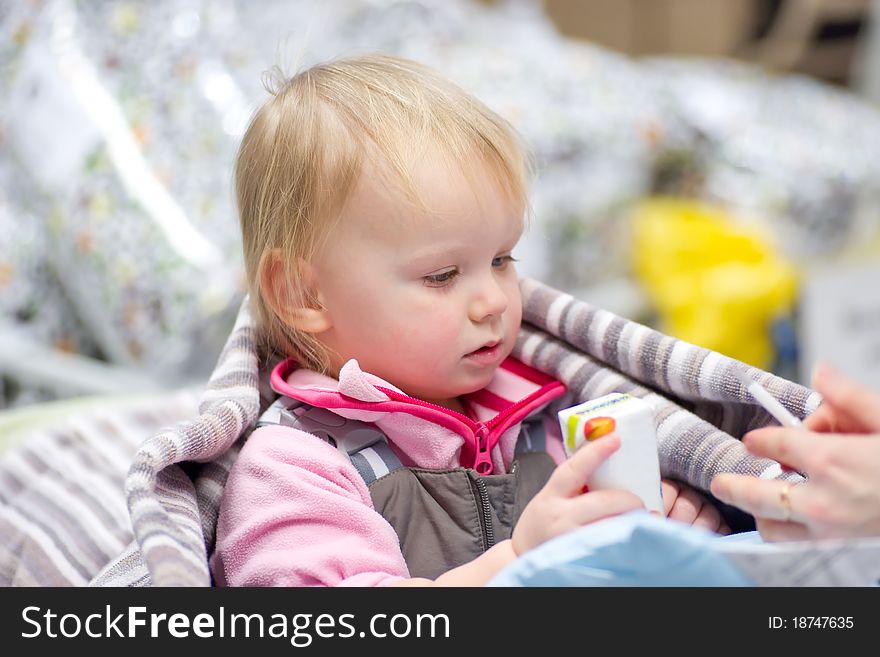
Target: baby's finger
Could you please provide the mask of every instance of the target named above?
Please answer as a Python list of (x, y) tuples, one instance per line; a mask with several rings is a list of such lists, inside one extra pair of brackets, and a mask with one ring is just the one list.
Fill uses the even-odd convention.
[(619, 515), (631, 511), (645, 508), (641, 498), (628, 491), (617, 489), (605, 489), (588, 492), (569, 502), (573, 510), (571, 520), (578, 525), (585, 525), (602, 519)]
[(612, 433), (595, 440), (587, 442), (580, 447), (574, 454), (555, 469), (545, 487), (551, 493), (561, 496), (570, 497), (580, 494), (586, 481), (601, 464), (614, 452), (620, 447), (620, 440), (618, 434)]
[(724, 525), (720, 511), (710, 503), (704, 503), (697, 516), (692, 523), (694, 527), (701, 527), (713, 532), (719, 532)]
[(683, 488), (680, 492), (667, 517), (671, 519), (689, 524), (693, 524), (702, 509), (703, 503), (703, 498), (691, 488)]
[(676, 482), (662, 478), (661, 483), (661, 494), (664, 505), (664, 515), (668, 516), (679, 494), (680, 487)]

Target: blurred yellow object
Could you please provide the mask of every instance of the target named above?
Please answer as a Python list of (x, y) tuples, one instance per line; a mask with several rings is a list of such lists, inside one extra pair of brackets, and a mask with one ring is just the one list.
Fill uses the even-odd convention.
[(660, 315), (663, 332), (765, 369), (773, 363), (774, 352), (771, 336), (771, 324), (775, 318), (789, 313), (796, 297), (797, 279), (794, 268), (779, 255), (766, 237), (755, 231), (736, 225), (735, 219), (723, 209), (691, 200), (657, 197), (640, 202), (634, 209), (633, 226), (634, 233), (633, 262), (635, 273)]

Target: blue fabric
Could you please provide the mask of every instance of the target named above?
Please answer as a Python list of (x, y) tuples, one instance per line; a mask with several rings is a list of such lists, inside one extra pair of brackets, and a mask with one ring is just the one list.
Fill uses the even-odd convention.
[(756, 532), (732, 537), (722, 537), (702, 529), (660, 518), (643, 511), (636, 511), (588, 525), (547, 542), (523, 555), (496, 575), (487, 586), (547, 586), (551, 587), (638, 586), (713, 586), (730, 587), (755, 585), (737, 567), (715, 548), (719, 541), (729, 540), (761, 542)]

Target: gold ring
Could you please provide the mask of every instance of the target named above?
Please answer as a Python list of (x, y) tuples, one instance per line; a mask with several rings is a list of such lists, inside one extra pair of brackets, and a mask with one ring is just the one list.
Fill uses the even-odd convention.
[(791, 517), (790, 492), (792, 487), (790, 483), (786, 482), (782, 487), (779, 494), (780, 504), (784, 512), (783, 522), (788, 522)]

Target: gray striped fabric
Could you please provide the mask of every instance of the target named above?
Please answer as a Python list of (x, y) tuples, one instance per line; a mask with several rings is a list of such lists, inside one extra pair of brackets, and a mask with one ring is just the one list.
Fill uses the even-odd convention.
[[(802, 418), (817, 407), (821, 398), (810, 390), (702, 348), (684, 343), (575, 299), (535, 281), (523, 280), (524, 325), (513, 355), (565, 382), (571, 393), (557, 402), (560, 406), (618, 390), (648, 399), (656, 407), (662, 472), (705, 490), (714, 474), (724, 471), (749, 473), (765, 477), (799, 477), (794, 474), (782, 474), (775, 463), (748, 455), (737, 438), (749, 429), (771, 423), (771, 418), (751, 400), (731, 371), (745, 367), (797, 416)], [(246, 300), (201, 401), (198, 418), (157, 433), (140, 445), (123, 486), (134, 539), (126, 548), (122, 543), (133, 535), (121, 533), (116, 540), (88, 553), (52, 553), (27, 568), (72, 571), (68, 583), (79, 584), (90, 579), (93, 585), (117, 586), (146, 585), (210, 586), (207, 558), (213, 548), (215, 523), (224, 484), (241, 444), (261, 413), (271, 402), (264, 375), (260, 375), (251, 318)], [(44, 532), (64, 527), (75, 532), (74, 517), (83, 532), (90, 532), (71, 499), (68, 519), (61, 514), (45, 522)], [(99, 571), (96, 567), (116, 547), (120, 552)], [(0, 554), (6, 556), (11, 547), (4, 538)], [(114, 500), (117, 517), (123, 500)], [(29, 517), (29, 509), (18, 512)]]
[(706, 491), (712, 478), (720, 472), (739, 472), (759, 476), (801, 480), (796, 473), (783, 474), (775, 462), (751, 456), (737, 438), (753, 428), (773, 423), (771, 416), (756, 404), (732, 372), (744, 368), (797, 416), (803, 418), (818, 407), (821, 396), (807, 388), (713, 352), (673, 338), (595, 307), (532, 280), (523, 280), (524, 326), (513, 355), (567, 383), (570, 395), (559, 402), (560, 407), (584, 400), (619, 391), (646, 399), (654, 406), (658, 424), (658, 441), (661, 470), (665, 477), (677, 478)]
[(131, 523), (122, 490), (125, 475), (145, 434), (190, 416), (196, 411), (198, 395), (195, 391), (185, 390), (178, 393), (125, 402), (116, 407), (75, 414), (61, 422), (35, 431), (24, 441), (4, 454), (0, 462), (0, 586), (63, 586), (87, 584), (104, 565), (119, 555), (132, 538)]
[[(213, 547), (215, 526), (223, 487), (240, 445), (235, 443), (256, 423), (261, 407), (261, 390), (266, 391), (265, 382), (260, 381), (253, 321), (245, 298), (231, 334), (223, 350), (200, 403), (198, 418), (157, 434), (146, 440), (138, 451), (125, 482), (125, 495), (136, 542), (95, 576), (92, 585), (118, 586), (149, 583), (164, 586), (208, 586), (211, 582), (207, 558)], [(207, 462), (191, 478), (181, 465), (184, 461)]]

